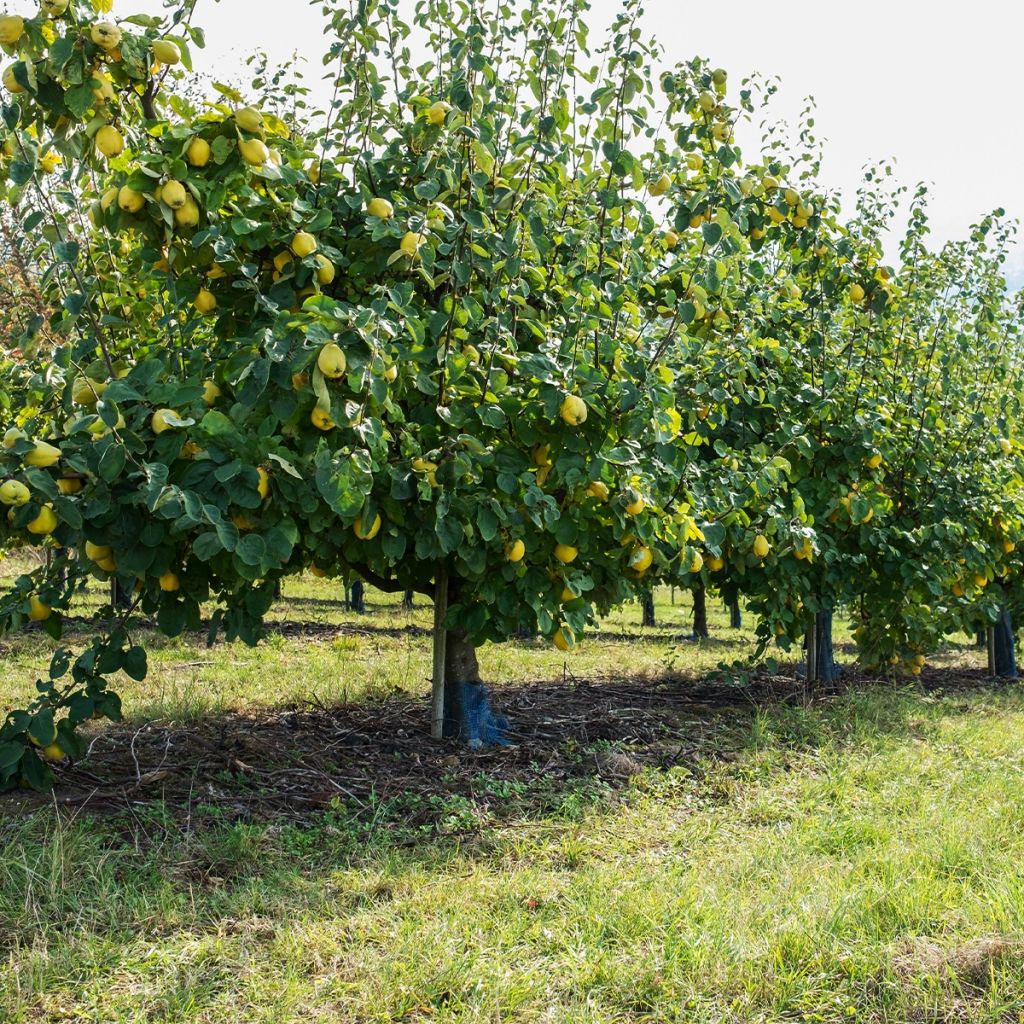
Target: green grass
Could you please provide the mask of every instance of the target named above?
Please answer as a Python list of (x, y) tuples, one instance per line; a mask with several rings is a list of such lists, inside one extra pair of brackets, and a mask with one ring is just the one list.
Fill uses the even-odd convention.
[[(415, 814), (417, 797), (380, 804), (371, 823), (343, 803), (307, 817), (244, 823), (199, 797), (190, 816), (154, 800), (105, 818), (45, 808), (0, 818), (0, 1022), (389, 1022), (393, 1021), (560, 1022), (1007, 1021), (1024, 1020), (1024, 695), (1015, 687), (934, 694), (882, 686), (805, 706), (779, 704), (690, 711), (678, 739), (689, 751), (676, 768), (647, 767), (624, 782), (587, 771), (526, 786), (483, 777), (475, 798), (442, 790), (426, 827)], [(316, 693), (323, 701), (426, 688), (428, 638), (405, 627), (426, 627), (430, 612), (377, 606), (362, 620), (324, 602), (323, 582), (291, 584), (276, 617), (311, 623), (313, 638), (279, 633), (256, 651), (228, 644), (207, 650), (190, 641), (158, 643), (151, 679), (124, 689), (132, 718), (209, 716), (225, 709), (270, 707)], [(638, 608), (625, 608), (568, 659), (533, 643), (494, 646), (483, 652), (483, 671), (498, 684), (561, 677), (565, 663), (576, 677), (656, 674), (678, 647), (672, 637), (688, 628), (689, 601), (672, 604), (660, 593), (659, 630), (640, 631)], [(37, 634), (5, 640), (1, 704), (24, 694), (47, 655)], [(719, 644), (684, 647), (679, 666), (699, 676), (748, 649), (750, 638), (729, 633), (713, 601)], [(955, 645), (942, 655), (949, 664), (978, 664), (977, 653)], [(492, 813), (502, 799), (514, 812)]]

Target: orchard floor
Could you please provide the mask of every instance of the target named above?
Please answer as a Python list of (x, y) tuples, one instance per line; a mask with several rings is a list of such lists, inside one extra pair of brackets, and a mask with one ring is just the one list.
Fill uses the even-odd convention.
[[(808, 703), (792, 674), (719, 675), (716, 668), (750, 652), (750, 632), (729, 630), (719, 604), (711, 601), (713, 641), (688, 644), (690, 601), (658, 593), (658, 628), (641, 630), (635, 605), (613, 615), (569, 657), (530, 641), (485, 648), (480, 664), (513, 728), (514, 745), (471, 753), (426, 740), (430, 611), (423, 599), (411, 614), (371, 590), (367, 615), (349, 615), (332, 583), (289, 582), (269, 639), (258, 648), (153, 639), (151, 676), (143, 684), (121, 681), (128, 719), (93, 731), (89, 756), (62, 772), (53, 797), (0, 796), (0, 1022), (455, 1022), (1022, 1021), (1024, 1006), (1024, 690), (990, 685), (967, 638), (932, 657), (919, 686), (900, 688), (847, 675), (850, 687)], [(23, 701), (49, 657), (50, 640), (34, 632), (0, 641), (0, 706)]]

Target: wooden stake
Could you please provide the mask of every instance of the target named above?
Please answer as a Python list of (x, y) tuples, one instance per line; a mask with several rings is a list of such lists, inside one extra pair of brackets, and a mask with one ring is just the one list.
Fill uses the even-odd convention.
[(436, 739), (442, 738), (444, 723), (446, 643), (447, 635), (444, 623), (447, 614), (448, 600), (448, 571), (446, 562), (440, 562), (436, 570), (434, 603), (433, 644), (432, 705), (431, 736)]

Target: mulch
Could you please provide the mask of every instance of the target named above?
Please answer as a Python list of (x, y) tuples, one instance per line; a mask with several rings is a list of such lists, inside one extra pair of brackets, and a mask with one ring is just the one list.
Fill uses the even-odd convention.
[[(499, 782), (551, 788), (584, 777), (617, 789), (645, 768), (698, 767), (703, 759), (734, 757), (738, 737), (756, 708), (780, 702), (800, 703), (808, 698), (796, 676), (759, 672), (737, 681), (685, 677), (573, 679), (494, 687), (491, 702), (511, 722), (510, 745), (471, 750), (454, 742), (429, 739), (429, 699), (398, 692), (381, 700), (324, 706), (313, 703), (212, 717), (193, 723), (99, 724), (87, 736), (89, 752), (75, 764), (58, 766), (55, 792), (45, 795), (20, 792), (0, 797), (0, 817), (51, 805), (73, 813), (116, 814), (159, 803), (191, 819), (197, 807), (216, 808), (219, 820), (299, 822), (340, 803), (352, 814), (371, 813), (389, 798), (418, 795), (427, 809), (432, 799), (460, 795), (476, 802)], [(992, 685), (981, 671), (927, 671), (918, 684), (923, 690), (970, 690)], [(847, 672), (843, 687), (883, 683)]]

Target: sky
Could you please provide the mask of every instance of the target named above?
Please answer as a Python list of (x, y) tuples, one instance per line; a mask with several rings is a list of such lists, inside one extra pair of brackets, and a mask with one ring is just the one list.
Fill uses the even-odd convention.
[[(846, 5), (833, 0), (730, 0), (728, 6), (716, 3), (684, 4), (682, 0), (647, 0), (644, 24), (664, 48), (669, 64), (700, 54), (727, 70), (733, 83), (753, 71), (780, 78), (782, 87), (771, 108), (776, 118), (796, 122), (807, 96), (816, 99), (816, 132), (826, 140), (822, 182), (852, 197), (865, 163), (892, 158), (898, 178), (910, 185), (930, 183), (933, 236), (937, 242), (965, 235), (971, 223), (1000, 205), (1014, 218), (1024, 218), (1024, 132), (1021, 43), (1024, 38), (1024, 5), (1011, 0), (974, 0), (969, 5), (948, 0), (864, 0)], [(315, 78), (323, 40), (320, 2), (311, 7), (302, 0), (198, 0), (194, 22), (206, 28), (209, 44), (197, 67), (223, 76), (225, 67), (240, 72), (242, 57), (260, 47), (278, 64), (302, 55), (310, 61), (309, 79)], [(619, 8), (619, 0), (593, 0), (591, 45)], [(162, 0), (117, 0), (114, 13), (160, 12)], [(1024, 246), (1016, 247), (1010, 277), (1014, 286), (1024, 286)], [(414, 0), (404, 0), (411, 18)]]

